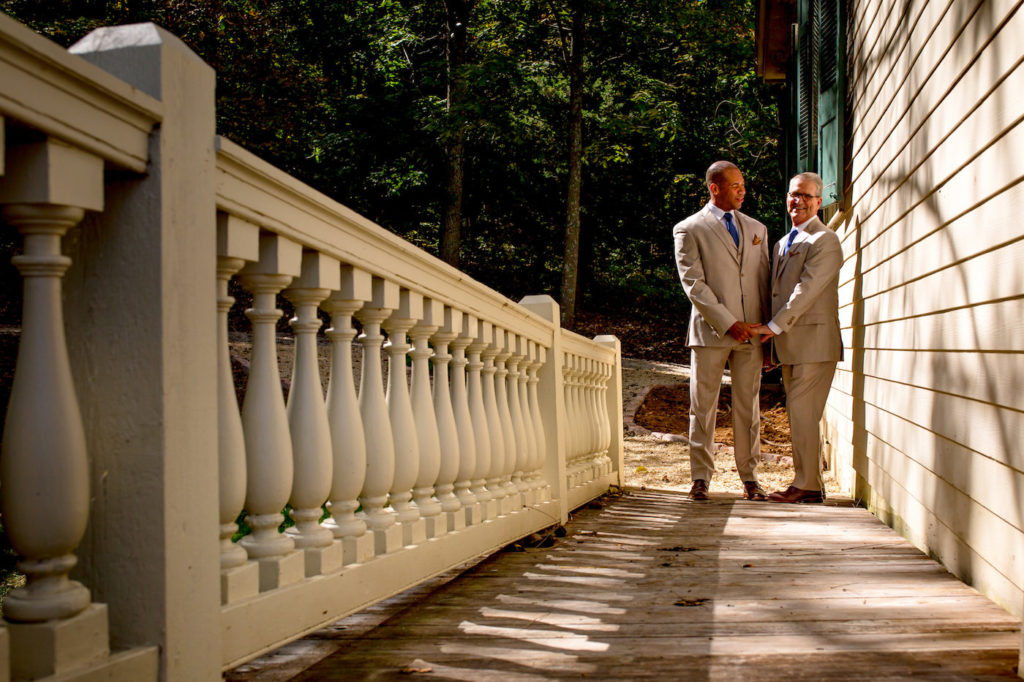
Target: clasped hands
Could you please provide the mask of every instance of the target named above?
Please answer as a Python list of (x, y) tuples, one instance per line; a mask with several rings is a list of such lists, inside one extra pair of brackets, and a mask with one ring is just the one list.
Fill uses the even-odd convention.
[(748, 323), (741, 321), (737, 321), (729, 328), (727, 333), (740, 342), (748, 342), (754, 335), (758, 335), (762, 337), (762, 341), (772, 338), (775, 334), (766, 323)]

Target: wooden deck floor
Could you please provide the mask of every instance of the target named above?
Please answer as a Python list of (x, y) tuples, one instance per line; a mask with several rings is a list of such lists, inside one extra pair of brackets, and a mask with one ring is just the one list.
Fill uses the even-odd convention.
[(509, 681), (548, 680), (920, 679), (935, 680), (1015, 678), (1020, 622), (958, 580), (864, 510), (840, 499), (821, 506), (753, 503), (716, 495), (710, 503), (692, 503), (676, 492), (631, 492), (579, 511), (553, 546), (495, 555), (359, 636), (339, 637), (332, 653), (292, 679), (307, 680), (383, 680), (424, 678)]

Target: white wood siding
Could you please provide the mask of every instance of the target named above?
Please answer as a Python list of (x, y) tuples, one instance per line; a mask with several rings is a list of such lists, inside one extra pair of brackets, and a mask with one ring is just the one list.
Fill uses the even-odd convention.
[(1024, 346), (1024, 184), (1024, 13), (1018, 0), (849, 0), (849, 141), (846, 174), (849, 218), (839, 229), (846, 256), (840, 283), (841, 318), (846, 356), (837, 373), (826, 414), (827, 451), (841, 481), (923, 549), (938, 557), (949, 569), (1019, 616), (1024, 610)]

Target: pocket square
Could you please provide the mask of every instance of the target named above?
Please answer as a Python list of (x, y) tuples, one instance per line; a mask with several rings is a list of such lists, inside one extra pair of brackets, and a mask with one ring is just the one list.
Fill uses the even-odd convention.
[(752, 244), (756, 246), (757, 245), (759, 245), (762, 241), (760, 237), (756, 235), (753, 238)]

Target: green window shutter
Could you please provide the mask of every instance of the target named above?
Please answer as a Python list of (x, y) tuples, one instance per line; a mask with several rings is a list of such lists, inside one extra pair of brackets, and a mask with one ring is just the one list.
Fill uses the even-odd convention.
[(843, 4), (842, 0), (816, 0), (817, 8), (816, 17), (819, 28), (819, 80), (817, 100), (817, 134), (818, 150), (817, 167), (823, 181), (823, 204), (827, 206), (842, 199), (844, 158), (844, 127), (845, 115), (844, 58), (845, 38)]
[(812, 171), (816, 170), (818, 158), (817, 147), (817, 139), (819, 131), (818, 118), (818, 51), (817, 47), (818, 29), (816, 18), (818, 0), (799, 0), (797, 11), (797, 62), (796, 66), (797, 76), (796, 108), (797, 112), (797, 172)]

